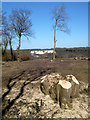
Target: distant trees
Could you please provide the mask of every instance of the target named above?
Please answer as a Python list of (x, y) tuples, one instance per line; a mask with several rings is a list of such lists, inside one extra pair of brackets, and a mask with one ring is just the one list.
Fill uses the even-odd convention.
[(67, 14), (66, 13), (64, 4), (60, 7), (55, 7), (52, 12), (53, 17), (52, 18), (54, 21), (54, 27), (53, 25), (54, 31), (54, 45), (53, 56), (53, 60), (55, 60), (55, 54), (56, 40), (56, 32), (57, 30), (62, 31), (68, 33), (69, 33), (69, 30), (66, 23), (69, 18)]
[(32, 25), (31, 18), (31, 14), (30, 10), (24, 9), (14, 9), (16, 10), (12, 10), (12, 12), (10, 16), (10, 20), (11, 20), (12, 27), (16, 34), (19, 38), (19, 44), (17, 50), (18, 57), (18, 61), (20, 61), (19, 53), (21, 42), (21, 36), (23, 35), (28, 38), (29, 37), (27, 36), (32, 37), (32, 33), (31, 29)]

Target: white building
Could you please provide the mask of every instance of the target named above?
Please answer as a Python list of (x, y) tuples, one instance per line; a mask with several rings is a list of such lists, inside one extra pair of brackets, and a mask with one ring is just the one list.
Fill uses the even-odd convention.
[(41, 54), (39, 55), (43, 54), (48, 53), (53, 53), (53, 50), (34, 50), (36, 51), (33, 50), (29, 52), (32, 54)]

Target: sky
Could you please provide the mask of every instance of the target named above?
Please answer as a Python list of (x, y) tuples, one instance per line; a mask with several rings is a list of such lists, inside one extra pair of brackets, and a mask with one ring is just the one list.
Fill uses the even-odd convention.
[[(31, 10), (32, 14), (31, 13), (31, 18), (33, 26), (32, 27), (32, 31), (34, 32), (34, 36), (28, 40), (24, 37), (22, 35), (21, 42), (21, 49), (47, 49), (53, 48), (54, 44), (54, 34), (53, 25), (54, 21), (50, 18), (52, 18), (52, 14), (51, 12), (54, 8), (56, 6), (60, 6), (64, 3), (66, 7), (66, 11), (70, 18), (70, 19), (68, 22), (68, 26), (70, 29), (70, 34), (62, 33), (64, 32), (58, 31), (56, 33), (56, 41), (57, 39), (56, 47), (63, 48), (81, 47), (87, 47), (88, 45), (88, 2), (2, 2), (2, 10), (6, 12), (7, 12), (7, 17), (10, 13), (11, 14), (12, 9), (17, 8), (25, 8)], [(13, 49), (16, 49), (18, 45), (18, 38), (16, 38), (16, 39), (12, 41)]]
[(0, 0), (3, 2), (89, 2), (89, 0)]

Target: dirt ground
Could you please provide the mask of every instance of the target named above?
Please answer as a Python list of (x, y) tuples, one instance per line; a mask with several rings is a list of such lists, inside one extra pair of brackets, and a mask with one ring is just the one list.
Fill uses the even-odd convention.
[[(88, 61), (86, 60), (63, 60), (57, 59), (53, 62), (52, 62), (48, 59), (36, 59), (38, 60), (34, 60), (24, 61), (19, 63), (15, 61), (16, 62), (8, 62), (2, 63), (2, 112), (3, 118), (34, 118), (32, 117), (39, 118), (88, 118)], [(40, 83), (41, 79), (39, 78), (47, 74), (54, 73), (56, 72), (61, 74), (64, 76), (68, 74), (72, 74), (73, 75), (77, 78), (80, 83), (80, 89), (78, 98), (73, 99), (72, 104), (71, 102), (72, 107), (67, 109), (61, 109), (59, 105), (52, 100), (49, 95), (45, 95), (41, 92), (40, 87)]]

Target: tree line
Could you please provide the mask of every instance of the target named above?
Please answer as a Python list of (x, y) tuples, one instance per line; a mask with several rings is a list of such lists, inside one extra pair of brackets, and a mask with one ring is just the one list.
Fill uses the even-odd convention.
[[(5, 55), (6, 53), (7, 47), (9, 43), (10, 49), (10, 53), (12, 57), (12, 60), (14, 60), (14, 57), (12, 45), (12, 40), (16, 38), (17, 37), (18, 37), (18, 41), (17, 54), (17, 61), (20, 61), (20, 52), (21, 40), (22, 36), (25, 36), (28, 40), (28, 38), (33, 36), (32, 27), (31, 15), (31, 11), (27, 9), (23, 9), (19, 8), (20, 9), (13, 9), (11, 12), (11, 13), (7, 19), (7, 17), (5, 12), (2, 12), (2, 54)], [(69, 30), (67, 26), (67, 22), (69, 18), (67, 14), (66, 13), (65, 7), (64, 4), (60, 7), (55, 7), (52, 11), (52, 19), (54, 22), (53, 26), (54, 32), (54, 43), (53, 56), (53, 60), (55, 60), (55, 55), (56, 39), (56, 31), (59, 30), (64, 32), (69, 33)]]

